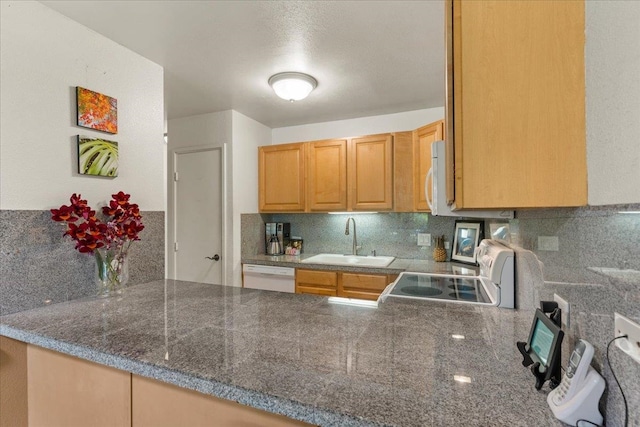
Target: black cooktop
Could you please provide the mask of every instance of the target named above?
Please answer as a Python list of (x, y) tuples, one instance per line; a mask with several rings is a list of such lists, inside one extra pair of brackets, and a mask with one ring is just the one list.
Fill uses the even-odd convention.
[(479, 279), (472, 277), (457, 277), (435, 276), (426, 274), (414, 273), (402, 273), (391, 291), (389, 295), (394, 296), (401, 296), (413, 298), (438, 299), (490, 304), (491, 301)]

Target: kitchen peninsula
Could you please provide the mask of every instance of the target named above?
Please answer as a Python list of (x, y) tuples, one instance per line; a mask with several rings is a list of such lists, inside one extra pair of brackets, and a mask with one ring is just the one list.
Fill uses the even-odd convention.
[[(151, 378), (315, 425), (330, 426), (392, 425), (397, 426), (487, 425), (522, 426), (558, 425), (546, 404), (546, 388), (536, 393), (530, 373), (523, 366), (514, 342), (527, 338), (532, 312), (446, 303), (387, 301), (374, 308), (330, 304), (328, 298), (310, 295), (298, 295), (168, 280), (161, 280), (128, 288), (123, 296), (105, 299), (85, 298), (0, 317), (0, 335), (130, 373), (133, 378)], [(135, 425), (137, 406), (134, 394), (131, 414)]]

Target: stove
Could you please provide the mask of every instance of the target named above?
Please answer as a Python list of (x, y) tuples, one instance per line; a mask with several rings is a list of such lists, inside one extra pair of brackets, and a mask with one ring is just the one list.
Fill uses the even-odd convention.
[(476, 275), (440, 274), (409, 272), (403, 272), (393, 283), (389, 285), (378, 299), (383, 302), (387, 298), (404, 298), (436, 300), (450, 302), (486, 305), (508, 308), (515, 308), (514, 293), (515, 293), (514, 256), (514, 251), (504, 244), (497, 241), (487, 239), (482, 241), (477, 250), (477, 256), (481, 272)]

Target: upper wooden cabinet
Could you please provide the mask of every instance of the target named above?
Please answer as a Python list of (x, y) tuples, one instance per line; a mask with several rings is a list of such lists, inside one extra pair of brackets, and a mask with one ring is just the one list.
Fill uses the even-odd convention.
[(453, 116), (453, 150), (455, 154), (455, 202), (457, 208), (513, 208), (578, 206), (587, 204), (586, 140), (585, 133), (585, 69), (584, 65), (585, 25), (583, 1), (518, 1), (486, 0), (477, 2), (453, 0), (452, 6)]
[(308, 212), (393, 210), (393, 134), (382, 134), (356, 138), (319, 141), (259, 147), (259, 208), (261, 212)]
[(348, 200), (349, 208), (356, 210), (393, 210), (393, 137), (389, 134), (384, 134), (350, 139), (348, 162), (349, 186)]
[(307, 185), (308, 211), (347, 211), (347, 140), (342, 138), (337, 140), (318, 141), (308, 143)]
[(299, 143), (259, 147), (259, 160), (258, 164), (259, 174), (259, 210), (270, 212), (301, 212), (305, 210), (305, 162), (306, 144)]

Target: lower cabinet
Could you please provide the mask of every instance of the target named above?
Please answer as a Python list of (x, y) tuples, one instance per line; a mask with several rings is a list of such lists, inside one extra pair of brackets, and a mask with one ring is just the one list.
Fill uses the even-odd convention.
[(312, 270), (296, 269), (296, 293), (321, 295), (328, 296), (337, 296), (338, 273), (336, 272)]
[(380, 294), (388, 284), (395, 280), (398, 275), (352, 273), (346, 272), (325, 271), (298, 269), (296, 271), (296, 293), (311, 294), (327, 296), (338, 296), (352, 298), (372, 300), (376, 300)]
[(361, 299), (376, 300), (381, 293), (386, 287), (390, 283), (396, 278), (392, 275), (362, 274), (344, 272), (340, 274), (341, 278), (338, 288), (338, 295), (344, 297)]
[[(2, 407), (0, 411), (0, 427), (47, 426), (82, 427), (86, 426), (125, 427), (131, 426), (131, 373), (83, 360), (22, 342), (3, 337), (0, 341), (0, 353), (2, 361), (0, 365), (0, 394), (3, 398)], [(16, 405), (9, 405), (5, 398), (16, 399)]]
[(132, 399), (132, 426), (148, 427), (203, 426), (230, 427), (244, 426), (251, 427), (270, 427), (311, 426), (309, 424), (293, 420), (283, 416), (269, 413), (231, 401), (217, 398), (169, 384), (135, 375), (132, 375), (131, 381)]
[(162, 382), (145, 378), (131, 373), (84, 360), (0, 336), (0, 427), (55, 426), (71, 427), (76, 426), (134, 427), (193, 426), (214, 425), (218, 427), (256, 426), (271, 427), (310, 426), (306, 423)]

